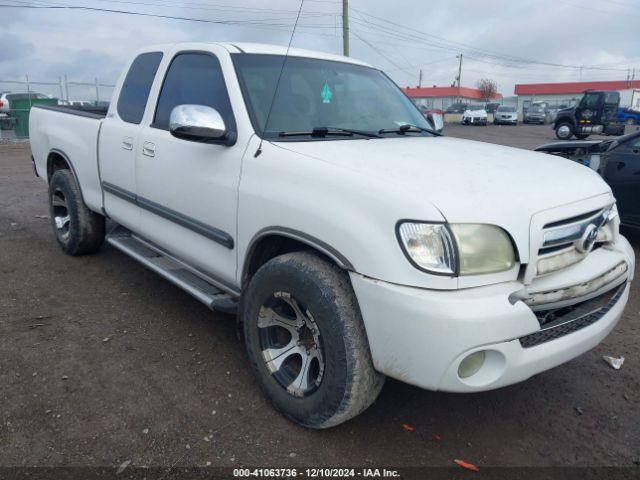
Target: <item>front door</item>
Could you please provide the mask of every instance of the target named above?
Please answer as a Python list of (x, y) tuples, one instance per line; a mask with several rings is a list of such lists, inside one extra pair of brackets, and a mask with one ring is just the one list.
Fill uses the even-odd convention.
[(176, 138), (169, 132), (169, 120), (173, 108), (179, 105), (204, 105), (216, 109), (226, 123), (227, 139), (236, 137), (236, 126), (220, 62), (211, 52), (177, 52), (167, 70), (151, 123), (143, 127), (137, 156), (138, 202), (141, 208), (141, 234), (187, 263), (222, 281), (233, 284), (235, 280), (236, 260), (236, 227), (237, 195), (243, 147), (225, 140), (217, 143), (204, 143)]

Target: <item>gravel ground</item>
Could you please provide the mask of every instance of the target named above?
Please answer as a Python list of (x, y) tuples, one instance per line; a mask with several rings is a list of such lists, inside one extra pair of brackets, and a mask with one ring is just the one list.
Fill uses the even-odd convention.
[[(270, 407), (254, 382), (232, 317), (215, 313), (124, 255), (106, 246), (98, 255), (76, 258), (65, 256), (56, 245), (47, 217), (46, 186), (32, 174), (27, 144), (0, 144), (0, 339), (0, 466), (117, 466), (130, 459), (132, 466), (272, 466), (349, 465), (384, 466), (451, 466), (454, 459), (463, 459), (479, 466), (632, 465), (640, 463), (640, 396), (639, 295), (637, 282), (632, 286), (631, 299), (619, 326), (600, 346), (567, 364), (522, 383), (492, 392), (464, 395), (428, 392), (389, 379), (375, 405), (352, 421), (328, 431), (305, 430), (287, 421)], [(529, 148), (554, 139), (549, 127), (465, 127), (448, 125), (446, 134)], [(625, 364), (618, 372), (604, 363), (602, 355), (626, 356)], [(638, 255), (640, 241), (633, 240)]]

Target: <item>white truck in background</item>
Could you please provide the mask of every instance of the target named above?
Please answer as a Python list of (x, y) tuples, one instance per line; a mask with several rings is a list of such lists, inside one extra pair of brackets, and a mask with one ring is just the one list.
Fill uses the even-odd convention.
[(307, 51), (258, 44), (192, 43), (151, 47), (136, 53), (117, 84), (108, 110), (103, 116), (63, 107), (36, 106), (30, 116), (31, 145), (36, 173), (47, 182), (54, 237), (67, 254), (78, 255), (97, 252), (105, 240), (214, 309), (237, 313), (243, 328), (247, 351), (259, 384), (278, 410), (306, 427), (327, 428), (359, 414), (376, 399), (386, 375), (432, 391), (475, 392), (510, 385), (566, 362), (597, 345), (617, 325), (627, 301), (634, 268), (634, 251), (618, 231), (619, 221), (612, 191), (595, 172), (568, 161), (545, 154), (436, 135), (411, 101), (380, 71), (354, 59)]

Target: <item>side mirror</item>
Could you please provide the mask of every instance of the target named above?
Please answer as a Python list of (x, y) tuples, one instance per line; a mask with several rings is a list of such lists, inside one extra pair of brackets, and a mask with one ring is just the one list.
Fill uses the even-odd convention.
[(227, 133), (225, 123), (218, 111), (213, 108), (207, 106), (186, 104), (177, 106), (171, 112), (169, 124), (170, 133), (175, 137), (189, 140), (205, 142), (215, 140), (223, 140)]
[(427, 120), (431, 125), (434, 131), (438, 133), (442, 133), (444, 126), (443, 116), (437, 113), (431, 112), (427, 114)]

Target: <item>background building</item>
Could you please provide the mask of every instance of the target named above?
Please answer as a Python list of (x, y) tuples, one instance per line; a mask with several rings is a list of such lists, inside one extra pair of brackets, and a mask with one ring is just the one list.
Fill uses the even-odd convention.
[[(448, 86), (444, 87), (440, 86), (435, 86), (431, 87), (409, 87), (403, 88), (404, 93), (408, 96), (419, 106), (431, 109), (437, 109), (446, 110), (447, 107), (456, 102), (475, 103), (483, 104), (487, 102), (482, 100), (482, 94), (478, 89), (466, 87), (456, 87)], [(501, 101), (503, 95), (499, 94), (494, 95), (493, 101)]]
[(514, 92), (518, 97), (518, 111), (522, 112), (523, 107), (528, 107), (532, 101), (548, 102), (550, 107), (555, 108), (563, 106), (568, 107), (575, 105), (578, 102), (585, 90), (593, 90), (616, 91), (620, 92), (621, 98), (620, 106), (628, 106), (631, 102), (632, 90), (640, 88), (640, 80), (604, 81), (582, 82), (550, 83), (526, 84), (516, 84)]

